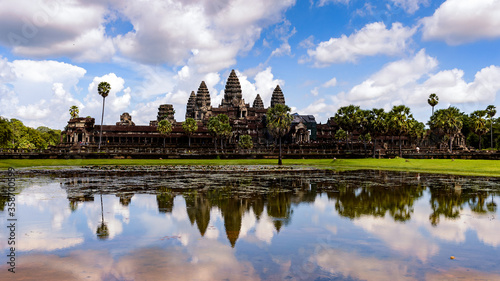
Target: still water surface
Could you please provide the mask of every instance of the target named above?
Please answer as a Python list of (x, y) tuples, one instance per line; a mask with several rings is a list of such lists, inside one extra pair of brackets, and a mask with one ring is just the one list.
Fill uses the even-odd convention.
[(497, 206), (500, 196), (500, 180), (493, 178), (465, 177), (377, 171), (337, 172), (300, 170), (269, 170), (265, 167), (211, 170), (184, 168), (160, 171), (104, 171), (84, 170), (47, 175), (41, 174), (20, 175), (17, 182), (16, 274), (9, 273), (5, 264), (9, 252), (6, 229), (8, 216), (4, 196), (0, 205), (0, 246), (1, 251), (0, 280), (451, 280), (462, 279), (500, 280), (500, 220)]

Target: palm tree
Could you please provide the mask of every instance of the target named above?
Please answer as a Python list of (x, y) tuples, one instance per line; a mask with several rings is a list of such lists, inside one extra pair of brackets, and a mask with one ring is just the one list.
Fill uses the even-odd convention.
[(106, 240), (109, 236), (109, 230), (107, 225), (104, 221), (103, 211), (103, 207), (102, 194), (100, 194), (101, 208), (101, 215), (102, 219), (101, 222), (96, 231), (97, 237), (101, 240)]
[(382, 109), (378, 109), (374, 108), (369, 112), (368, 119), (369, 122), (367, 126), (370, 134), (373, 138), (374, 143), (373, 146), (373, 158), (375, 158), (376, 147), (377, 143), (377, 138), (386, 135), (388, 131), (387, 113)]
[(76, 105), (72, 105), (74, 106), (71, 106), (69, 110), (71, 118), (78, 118), (79, 116), (79, 109)]
[(360, 127), (362, 119), (360, 107), (359, 106), (349, 105), (350, 106), (340, 107), (334, 117), (334, 121), (344, 130), (346, 131), (349, 140), (354, 131)]
[(429, 124), (431, 129), (436, 130), (434, 129), (442, 130), (449, 138), (449, 142), (450, 152), (452, 152), (453, 141), (456, 135), (459, 134), (463, 126), (462, 114), (458, 108), (451, 106), (447, 109), (436, 110), (436, 114), (432, 115)]
[(434, 93), (430, 94), (430, 95), (428, 99), (428, 103), (432, 108), (432, 116), (434, 113), (434, 106), (436, 106), (437, 105), (439, 101), (439, 97)]
[(394, 106), (392, 110), (388, 114), (389, 118), (388, 119), (390, 126), (399, 137), (399, 156), (402, 157), (402, 147), (401, 136), (409, 132), (409, 121), (414, 118), (410, 113), (410, 108), (403, 105), (398, 106)]
[(163, 119), (158, 123), (157, 130), (163, 135), (164, 141), (163, 145), (164, 145), (165, 148), (165, 140), (166, 136), (170, 134), (172, 131), (172, 123), (167, 119)]
[(183, 122), (182, 127), (183, 129), (188, 136), (189, 140), (189, 146), (190, 148), (190, 143), (191, 135), (198, 130), (198, 127), (196, 121), (192, 118), (188, 118)]
[(103, 98), (103, 105), (101, 122), (100, 133), (98, 150), (100, 150), (101, 143), (102, 137), (102, 132), (104, 113), (105, 103), (105, 99), (108, 95), (111, 88), (110, 84), (107, 82), (103, 82), (105, 81), (101, 82), (100, 82), (98, 86), (98, 92)]
[(267, 127), (271, 134), (279, 139), (279, 158), (278, 165), (282, 165), (282, 152), (281, 147), (282, 137), (289, 131), (293, 117), (288, 113), (291, 109), (287, 106), (282, 104), (277, 104), (273, 107), (270, 107), (267, 112), (267, 121), (268, 119)]
[(491, 142), (490, 147), (492, 148), (494, 147), (493, 142), (493, 127), (492, 129), (493, 122), (493, 118), (496, 114), (496, 108), (494, 105), (490, 105), (486, 108), (487, 116), (490, 120), (490, 126), (491, 138)]
[(217, 153), (217, 138), (219, 137), (220, 133), (220, 122), (217, 116), (212, 116), (211, 118), (210, 116), (207, 126), (207, 128), (210, 134), (214, 137), (214, 142), (215, 150)]
[(485, 118), (487, 114), (486, 110), (477, 110), (472, 113), (470, 117), (472, 122), (472, 128), (475, 134), (479, 135), (479, 150), (483, 149), (482, 148), (482, 136), (487, 133), (489, 129), (488, 130), (486, 121), (487, 122)]

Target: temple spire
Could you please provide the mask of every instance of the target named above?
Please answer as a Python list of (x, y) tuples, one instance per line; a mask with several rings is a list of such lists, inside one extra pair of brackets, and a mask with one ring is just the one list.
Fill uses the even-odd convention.
[(235, 106), (239, 104), (242, 98), (242, 92), (240, 83), (238, 78), (234, 69), (231, 72), (226, 84), (225, 89), (224, 99), (222, 100), (221, 107), (228, 107)]
[(285, 105), (285, 100), (284, 95), (279, 85), (278, 84), (273, 92), (271, 99), (271, 107), (273, 107), (277, 104), (281, 104)]
[(253, 107), (257, 109), (264, 109), (264, 105), (262, 100), (259, 94), (258, 93), (253, 103)]

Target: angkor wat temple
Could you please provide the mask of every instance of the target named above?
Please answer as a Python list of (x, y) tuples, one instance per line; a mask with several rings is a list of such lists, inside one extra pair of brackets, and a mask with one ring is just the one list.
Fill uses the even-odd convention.
[[(266, 145), (273, 141), (266, 128), (266, 117), (267, 109), (258, 93), (252, 105), (244, 101), (240, 83), (235, 71), (232, 70), (225, 86), (224, 97), (219, 107), (212, 107), (210, 93), (204, 81), (202, 81), (196, 93), (192, 91), (187, 103), (185, 118), (192, 118), (197, 121), (198, 129), (191, 137), (191, 143), (195, 146), (207, 146), (213, 144), (213, 137), (209, 133), (207, 127), (209, 117), (225, 114), (229, 117), (232, 132), (227, 142), (230, 146), (236, 144), (241, 135), (250, 135), (253, 140), (254, 146)], [(163, 146), (165, 136), (161, 135), (157, 129), (158, 122), (167, 118), (173, 125), (172, 133), (165, 140), (169, 146), (179, 146), (188, 145), (187, 136), (182, 128), (182, 122), (177, 122), (174, 117), (174, 110), (173, 105), (165, 104), (159, 106), (156, 120), (152, 120), (149, 125), (135, 125), (129, 113), (123, 113), (116, 125), (102, 125), (102, 145), (140, 145)], [(95, 125), (95, 118), (72, 118), (63, 132), (66, 137), (62, 143), (76, 145), (91, 145), (99, 142), (100, 125)], [(295, 114), (291, 130), (286, 137), (286, 142), (291, 143), (316, 141), (316, 125), (315, 117), (311, 115), (303, 116)], [(277, 104), (285, 104), (285, 97), (279, 85), (277, 85), (272, 94), (270, 105), (272, 107)]]
[[(266, 117), (267, 109), (260, 95), (256, 96), (251, 105), (244, 100), (241, 86), (236, 73), (233, 69), (225, 85), (224, 96), (219, 107), (213, 107), (207, 85), (202, 81), (196, 93), (192, 91), (187, 102), (185, 117), (194, 119), (197, 123), (198, 128), (192, 135), (188, 136), (182, 127), (183, 122), (177, 122), (174, 117), (174, 109), (172, 104), (164, 104), (159, 106), (156, 119), (151, 121), (149, 125), (135, 125), (129, 113), (123, 113), (120, 117), (120, 121), (113, 125), (103, 125), (101, 146), (112, 147), (117, 151), (129, 148), (149, 148), (151, 153), (153, 148), (187, 148), (189, 143), (191, 148), (212, 148), (216, 138), (209, 133), (208, 124), (210, 117), (222, 114), (228, 115), (232, 133), (224, 140), (226, 149), (236, 149), (240, 136), (245, 135), (250, 135), (255, 149), (272, 147), (275, 141), (267, 129)], [(334, 136), (340, 128), (331, 117), (326, 124), (317, 123), (314, 115), (301, 115), (294, 113), (291, 127), (288, 133), (282, 140), (287, 148), (295, 149), (297, 155), (302, 154), (304, 149), (323, 150), (323, 155), (327, 149), (339, 151), (344, 149), (351, 150), (367, 151), (367, 141), (362, 141), (357, 132), (352, 132), (351, 144), (343, 142)], [(78, 147), (79, 153), (84, 147), (89, 153), (99, 142), (100, 125), (96, 125), (94, 118), (71, 118), (62, 134), (60, 147), (73, 148)], [(377, 137), (376, 141), (368, 144), (373, 153), (377, 150), (385, 151), (392, 150), (401, 143), (403, 148), (415, 151), (417, 145), (408, 136), (386, 135)], [(270, 102), (270, 107), (279, 104), (285, 104), (285, 97), (279, 85), (274, 88)], [(158, 130), (158, 123), (164, 119), (168, 119), (172, 125), (172, 133), (163, 136)], [(454, 146), (465, 148), (465, 140), (463, 136), (455, 138)], [(421, 147), (429, 147), (429, 137), (420, 142)]]

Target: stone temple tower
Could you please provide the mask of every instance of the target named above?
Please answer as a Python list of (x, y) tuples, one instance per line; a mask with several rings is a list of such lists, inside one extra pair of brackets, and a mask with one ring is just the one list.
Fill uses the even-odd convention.
[(231, 72), (226, 84), (224, 97), (221, 104), (221, 107), (227, 107), (238, 106), (241, 104), (242, 98), (242, 92), (240, 83), (238, 78), (234, 69)]
[[(202, 81), (199, 87), (196, 95), (194, 100), (194, 104), (191, 116), (188, 116), (195, 119), (196, 120), (202, 120), (208, 118), (210, 114), (212, 108), (211, 105), (211, 100), (209, 92), (205, 82), (203, 81)], [(186, 112), (186, 117), (188, 117), (187, 114), (189, 112)], [(188, 108), (189, 106), (189, 99), (188, 101)], [(191, 101), (191, 96), (190, 99)]]
[(264, 105), (262, 100), (259, 94), (258, 93), (253, 103), (253, 108), (260, 109), (264, 109)]
[(282, 91), (279, 85), (278, 84), (273, 92), (271, 99), (271, 107), (275, 107), (273, 106), (277, 104), (281, 104), (285, 105), (285, 99)]

